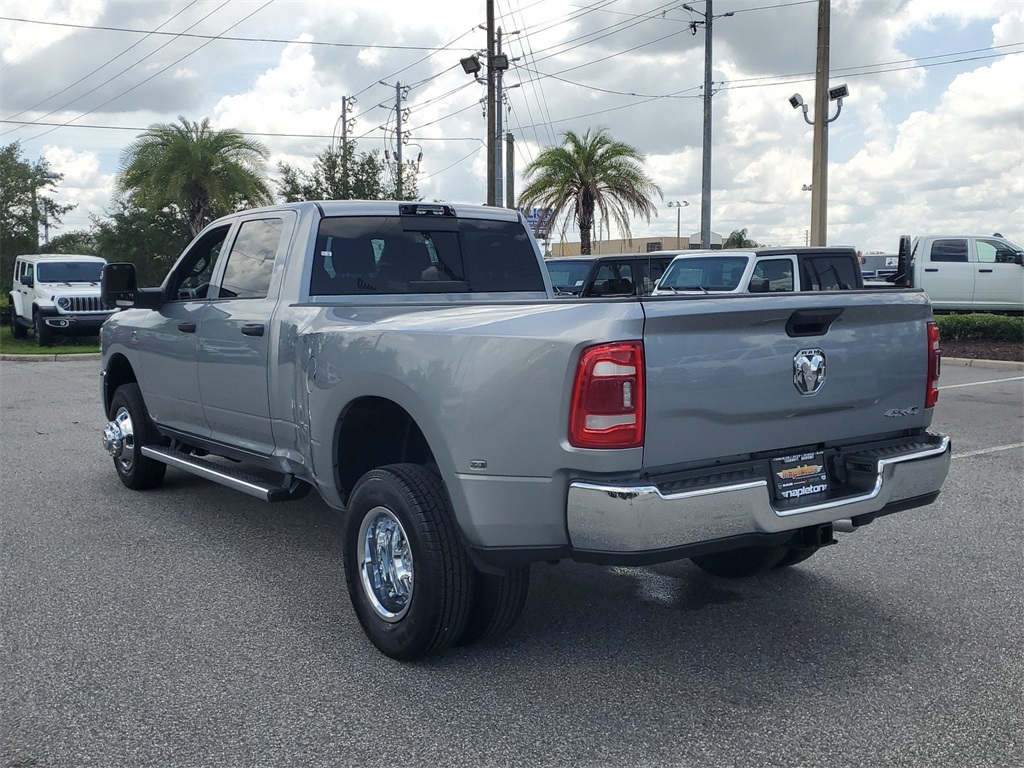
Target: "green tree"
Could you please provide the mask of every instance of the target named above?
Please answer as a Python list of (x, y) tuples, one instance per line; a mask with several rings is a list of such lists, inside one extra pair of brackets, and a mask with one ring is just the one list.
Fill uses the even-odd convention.
[(94, 245), (94, 252), (112, 262), (130, 262), (136, 265), (140, 285), (159, 285), (170, 268), (192, 238), (191, 230), (177, 212), (169, 209), (150, 211), (133, 206), (126, 201), (121, 201), (106, 218), (94, 218), (91, 234)]
[(581, 137), (571, 131), (565, 132), (562, 146), (545, 148), (524, 170), (526, 185), (519, 197), (519, 207), (528, 210), (536, 206), (553, 209), (552, 221), (570, 211), (580, 232), (582, 254), (590, 254), (596, 210), (606, 221), (613, 222), (627, 239), (631, 238), (630, 215), (640, 215), (647, 221), (656, 210), (651, 195), (662, 197), (662, 191), (643, 170), (644, 156), (638, 149), (610, 138), (606, 129), (600, 129), (595, 132), (586, 131)]
[(723, 244), (723, 248), (751, 248), (758, 247), (762, 244), (748, 238), (748, 231), (746, 227), (742, 229), (733, 231)]
[(238, 130), (212, 130), (208, 117), (198, 124), (179, 116), (180, 124), (154, 124), (124, 150), (118, 178), (118, 189), (130, 197), (131, 206), (155, 212), (167, 208), (177, 211), (195, 235), (215, 218), (243, 207), (272, 203), (272, 197), (264, 166), (269, 154), (263, 143), (245, 138)]
[[(305, 200), (337, 200), (360, 199), (371, 200), (394, 199), (396, 192), (395, 180), (386, 178), (387, 165), (380, 159), (378, 151), (357, 153), (355, 142), (348, 141), (341, 147), (327, 147), (315, 157), (311, 171), (307, 173), (287, 163), (279, 163), (278, 168), (281, 178), (276, 182), (280, 194), (287, 203)], [(416, 176), (418, 171), (415, 163), (404, 163), (403, 200), (417, 200)]]
[(74, 254), (97, 255), (97, 248), (94, 234), (90, 231), (84, 230), (75, 230), (52, 238), (45, 248), (46, 252), (60, 254)]
[(18, 254), (38, 252), (39, 234), (44, 222), (52, 227), (60, 223), (62, 215), (73, 209), (74, 205), (57, 205), (51, 195), (63, 178), (62, 174), (52, 172), (47, 161), (42, 158), (34, 162), (24, 159), (19, 141), (0, 148), (0, 274), (7, 287), (15, 258)]

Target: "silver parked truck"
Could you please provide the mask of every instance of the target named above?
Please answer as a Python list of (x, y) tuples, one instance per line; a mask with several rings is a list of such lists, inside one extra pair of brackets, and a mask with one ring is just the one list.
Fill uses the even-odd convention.
[(211, 223), (187, 248), (159, 288), (138, 288), (132, 265), (109, 264), (103, 274), (103, 301), (120, 308), (101, 328), (104, 444), (125, 487), (155, 489), (169, 465), (272, 502), (296, 499), (312, 488), (343, 517), (344, 565), (351, 602), (370, 641), (386, 655), (407, 661), (500, 635), (516, 621), (525, 604), (531, 563), (569, 559), (604, 564), (644, 565), (687, 558), (718, 577), (741, 577), (802, 562), (836, 538), (887, 515), (933, 502), (949, 469), (950, 439), (929, 431), (941, 356), (927, 296), (919, 290), (625, 297), (569, 302), (556, 300), (537, 245), (519, 213), (498, 208), (389, 202), (304, 202), (240, 212)]

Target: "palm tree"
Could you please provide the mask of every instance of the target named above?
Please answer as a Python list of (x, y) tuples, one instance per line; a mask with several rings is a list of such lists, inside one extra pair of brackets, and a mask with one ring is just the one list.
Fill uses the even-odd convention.
[(215, 218), (243, 206), (267, 204), (273, 201), (264, 166), (270, 153), (262, 143), (245, 138), (238, 130), (213, 130), (207, 117), (197, 124), (179, 116), (180, 124), (154, 124), (124, 150), (117, 182), (119, 190), (130, 195), (141, 207), (157, 210), (170, 206), (178, 208), (194, 235)]
[(519, 206), (527, 210), (536, 206), (553, 209), (552, 221), (571, 210), (580, 232), (582, 254), (590, 254), (595, 209), (606, 220), (613, 221), (626, 238), (630, 237), (630, 214), (642, 216), (648, 221), (656, 209), (650, 197), (655, 194), (662, 198), (662, 191), (643, 170), (644, 155), (635, 147), (610, 139), (606, 128), (592, 133), (589, 129), (581, 137), (571, 131), (566, 132), (561, 146), (545, 148), (524, 170), (526, 185), (520, 196)]

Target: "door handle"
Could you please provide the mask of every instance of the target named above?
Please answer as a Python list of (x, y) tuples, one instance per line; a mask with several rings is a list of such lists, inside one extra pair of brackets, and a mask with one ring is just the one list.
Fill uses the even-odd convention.
[(926, 267), (925, 272), (937, 272), (940, 271), (936, 268), (927, 268)]
[(993, 269), (989, 269), (979, 269), (979, 272), (982, 273), (992, 273), (993, 271)]
[(263, 337), (265, 328), (263, 324), (244, 324), (241, 329), (241, 334), (254, 337)]
[(195, 333), (196, 329), (196, 324), (193, 322), (180, 322), (177, 327), (179, 331), (186, 333)]

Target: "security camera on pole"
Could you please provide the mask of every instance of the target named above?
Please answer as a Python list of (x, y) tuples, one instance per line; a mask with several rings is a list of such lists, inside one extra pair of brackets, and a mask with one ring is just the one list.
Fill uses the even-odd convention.
[[(802, 109), (804, 120), (814, 126), (811, 194), (812, 192), (811, 232), (810, 236), (811, 246), (826, 246), (827, 232), (828, 149), (828, 124), (838, 118), (844, 98), (849, 96), (849, 88), (844, 84), (828, 89), (830, 29), (830, 0), (819, 0), (817, 62), (816, 71), (815, 115), (813, 122), (808, 116), (808, 107), (798, 92), (788, 99), (793, 109)], [(828, 118), (828, 101), (838, 101), (838, 108), (834, 117)]]

